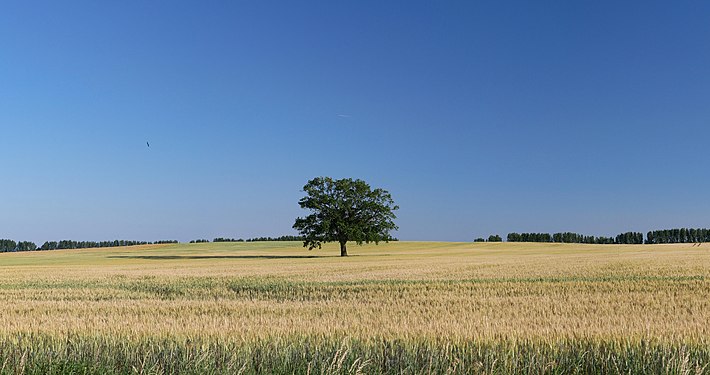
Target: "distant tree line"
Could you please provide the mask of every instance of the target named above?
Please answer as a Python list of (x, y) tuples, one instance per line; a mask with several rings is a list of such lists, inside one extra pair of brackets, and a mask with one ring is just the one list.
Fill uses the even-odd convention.
[(269, 241), (303, 241), (304, 238), (302, 236), (290, 235), (283, 235), (285, 236), (275, 237), (258, 237), (246, 239), (246, 242)]
[[(305, 239), (301, 236), (295, 235), (285, 235), (277, 237), (257, 237), (244, 239), (242, 238), (234, 239), (236, 238), (228, 238), (222, 237), (214, 238), (211, 242), (251, 242), (274, 241), (302, 241)], [(190, 241), (190, 243), (201, 243), (210, 242), (209, 240), (203, 239), (199, 239)], [(393, 237), (389, 237), (386, 241), (398, 241), (398, 239)]]
[(131, 246), (153, 244), (166, 244), (179, 243), (175, 240), (164, 240), (152, 242), (140, 241), (119, 240), (109, 241), (74, 241), (70, 240), (52, 241), (47, 241), (38, 247), (35, 243), (28, 241), (24, 241), (16, 242), (12, 240), (4, 239), (0, 239), (0, 252), (11, 252), (36, 251), (73, 249), (94, 248), (114, 247)]
[(502, 237), (496, 234), (495, 235), (491, 235), (486, 239), (482, 237), (477, 237), (479, 238), (474, 239), (474, 242), (502, 242)]
[[(19, 251), (20, 246), (29, 249), (34, 250), (38, 247), (34, 243), (30, 242), (15, 242), (14, 240), (4, 239), (0, 239), (0, 252), (8, 252)], [(22, 251), (28, 251), (27, 249)]]
[(43, 250), (51, 250), (76, 249), (106, 247), (118, 247), (127, 246), (144, 245), (149, 244), (149, 242), (143, 241), (129, 241), (125, 240), (103, 241), (98, 242), (92, 241), (81, 241), (63, 240), (61, 241), (47, 241), (38, 249)]
[[(566, 243), (603, 244), (657, 244), (680, 243), (695, 243), (710, 242), (710, 229), (696, 229), (681, 228), (677, 229), (670, 229), (649, 231), (644, 239), (644, 234), (637, 232), (628, 232), (622, 233), (614, 237), (594, 236), (590, 236), (569, 232), (549, 234), (550, 233), (509, 233), (507, 236), (507, 242), (533, 242)], [(473, 242), (484, 242), (483, 238), (477, 238)], [(488, 241), (492, 241), (490, 236)]]
[(233, 238), (225, 238), (219, 237), (213, 239), (213, 242), (245, 242), (245, 240), (241, 238), (237, 239)]
[(644, 237), (642, 233), (636, 232), (628, 232), (617, 235), (615, 238), (615, 244), (644, 244)]
[(678, 228), (680, 229), (658, 230), (647, 232), (646, 243), (651, 244), (684, 243), (693, 243), (710, 242), (710, 229), (696, 229)]
[(562, 233), (556, 233), (552, 235), (552, 242), (563, 243), (580, 243), (603, 244), (612, 244), (616, 241), (614, 238), (601, 236), (590, 236), (582, 235), (577, 233), (569, 232), (564, 232)]
[(37, 250), (37, 246), (34, 242), (26, 241), (21, 241), (19, 242), (18, 242), (16, 247), (16, 251), (33, 251)]
[(572, 243), (595, 244), (643, 244), (643, 234), (636, 232), (628, 232), (620, 234), (615, 237), (591, 236), (571, 232), (553, 233), (555, 234), (545, 233), (516, 233), (514, 232), (507, 235), (508, 242), (536, 242), (559, 243)]
[(508, 234), (507, 237), (507, 242), (552, 242), (553, 237), (548, 233), (517, 233), (513, 232)]
[[(211, 242), (246, 242), (269, 241), (301, 241), (304, 239), (299, 236), (285, 235), (278, 237), (258, 237), (245, 239), (239, 238), (238, 239), (232, 238), (226, 238), (222, 237), (214, 238)], [(190, 241), (190, 243), (207, 243), (211, 241), (205, 239), (198, 239)]]

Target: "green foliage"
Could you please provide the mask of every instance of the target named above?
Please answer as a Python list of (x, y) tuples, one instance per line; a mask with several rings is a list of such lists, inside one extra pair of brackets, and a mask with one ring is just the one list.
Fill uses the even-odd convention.
[[(114, 247), (132, 246), (154, 244), (175, 244), (179, 242), (175, 240), (159, 241), (153, 242), (124, 240), (102, 241), (75, 241), (71, 240), (51, 241), (47, 241), (38, 247), (34, 242), (26, 241), (14, 242), (16, 241), (5, 239), (0, 239), (0, 252), (20, 252), (27, 251), (50, 250), (75, 249), (95, 248)], [(202, 241), (208, 242), (206, 239)]]
[(244, 242), (244, 239), (240, 238), (239, 239), (231, 238), (218, 237), (213, 239), (213, 242), (217, 243), (218, 242)]
[(699, 228), (695, 229), (679, 228), (681, 229), (671, 229), (648, 231), (647, 236), (646, 243), (651, 244), (684, 243), (699, 243), (710, 242), (710, 229)]
[(625, 232), (627, 233), (622, 233), (616, 236), (615, 242), (618, 244), (643, 244), (644, 242), (643, 234), (638, 232)]
[[(283, 236), (275, 237), (265, 236), (259, 237), (247, 238), (246, 240), (241, 238), (237, 239), (233, 238), (226, 238), (222, 237), (214, 238), (212, 242), (256, 242), (279, 241), (302, 241), (305, 239), (301, 236), (289, 235), (281, 235)], [(208, 243), (209, 241), (204, 240)]]
[(508, 242), (553, 242), (553, 237), (548, 233), (508, 233), (507, 238)]
[(498, 235), (497, 234), (495, 235), (491, 235), (489, 236), (487, 241), (490, 242), (502, 242), (502, 238)]
[(15, 241), (7, 239), (0, 239), (0, 252), (8, 252), (15, 251), (17, 244)]
[(603, 244), (657, 244), (680, 243), (699, 243), (710, 242), (710, 229), (698, 229), (679, 228), (677, 229), (657, 230), (648, 232), (644, 241), (644, 234), (637, 232), (627, 232), (619, 234), (615, 238), (605, 237), (586, 236), (580, 234), (567, 232), (563, 233), (556, 233), (551, 236), (546, 233), (509, 233), (507, 238), (509, 242), (547, 242), (570, 243)]
[(615, 239), (611, 237), (582, 235), (577, 233), (569, 232), (565, 232), (563, 233), (556, 233), (552, 235), (553, 241), (551, 242), (560, 243), (573, 243), (596, 244), (615, 244)]
[(180, 243), (176, 240), (160, 240), (152, 243), (153, 244), (175, 244)]
[(37, 250), (37, 246), (35, 243), (28, 241), (24, 241), (16, 242), (12, 240), (6, 239), (0, 239), (0, 252), (4, 252), (27, 251), (33, 251)]
[(19, 241), (17, 245), (17, 251), (33, 251), (37, 250), (37, 246), (34, 242), (26, 241)]
[(514, 232), (507, 235), (508, 242), (543, 242), (566, 243), (601, 244), (643, 244), (643, 234), (636, 232), (628, 232), (617, 235), (616, 238), (600, 236), (590, 236), (569, 232), (549, 234), (550, 233), (516, 233)]
[(63, 240), (61, 241), (47, 241), (38, 249), (43, 250), (51, 250), (74, 249), (92, 248), (111, 247), (133, 246), (151, 244), (150, 242), (142, 241), (115, 240), (113, 241), (81, 241)]
[(368, 184), (361, 180), (345, 179), (334, 180), (329, 177), (318, 177), (311, 180), (304, 186), (303, 191), (307, 194), (299, 202), (300, 207), (313, 212), (304, 218), (298, 217), (292, 227), (300, 232), (304, 239), (304, 246), (313, 249), (327, 242), (339, 242), (341, 246), (341, 255), (347, 255), (345, 244), (349, 241), (354, 241), (358, 244), (383, 241), (387, 241), (391, 238), (389, 232), (398, 228), (393, 221), (397, 217), (394, 213), (399, 207), (395, 205), (388, 191), (378, 188), (373, 190)]
[(304, 237), (300, 236), (286, 235), (282, 235), (284, 236), (274, 237), (260, 237), (250, 238), (245, 241), (247, 242), (253, 242), (274, 241), (303, 241)]

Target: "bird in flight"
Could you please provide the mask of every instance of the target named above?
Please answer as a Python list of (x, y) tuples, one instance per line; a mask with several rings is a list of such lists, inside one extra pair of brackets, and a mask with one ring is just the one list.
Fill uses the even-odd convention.
[(148, 148), (149, 146), (150, 148), (150, 146), (149, 142), (146, 142)]

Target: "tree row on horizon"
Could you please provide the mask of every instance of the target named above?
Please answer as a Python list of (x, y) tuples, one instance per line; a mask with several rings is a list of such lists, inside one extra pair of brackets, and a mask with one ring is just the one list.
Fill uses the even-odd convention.
[[(211, 241), (207, 239), (198, 239), (189, 241), (189, 243), (207, 243), (212, 242), (216, 243), (223, 242), (257, 242), (280, 241), (304, 241), (305, 238), (303, 236), (293, 235), (285, 235), (277, 237), (257, 237), (244, 239), (242, 238), (234, 239), (236, 238), (225, 238), (221, 237), (215, 238)], [(390, 241), (398, 241), (398, 238), (390, 237), (385, 240)]]
[(290, 235), (285, 235), (277, 237), (257, 237), (244, 239), (242, 238), (234, 239), (236, 238), (229, 238), (219, 237), (215, 238), (211, 241), (207, 239), (198, 239), (189, 241), (189, 243), (207, 243), (212, 242), (216, 243), (223, 242), (246, 242), (269, 241), (303, 241), (304, 238), (302, 236)]
[[(12, 252), (35, 251), (75, 249), (116, 247), (157, 244), (173, 244), (179, 242), (176, 240), (161, 240), (152, 242), (148, 241), (115, 240), (111, 241), (74, 241), (70, 240), (52, 241), (46, 241), (40, 246), (30, 241), (16, 241), (8, 239), (0, 239), (0, 252)], [(304, 237), (293, 235), (286, 235), (277, 237), (257, 237), (244, 239), (226, 238), (222, 237), (214, 238), (211, 242), (246, 242), (269, 241), (303, 241)], [(206, 239), (191, 240), (189, 243), (209, 243), (210, 241)]]
[[(654, 244), (695, 243), (710, 242), (710, 229), (700, 228), (677, 228), (673, 229), (656, 230), (647, 232), (646, 236), (639, 232), (627, 232), (619, 234), (615, 237), (591, 236), (571, 232), (549, 233), (509, 233), (506, 238), (508, 242), (574, 243), (587, 244)], [(163, 240), (151, 242), (145, 241), (115, 240), (111, 241), (74, 241), (70, 240), (54, 241), (47, 241), (40, 246), (30, 241), (16, 241), (8, 239), (0, 239), (0, 252), (16, 252), (73, 249), (118, 247), (157, 244), (176, 244), (178, 240)], [(214, 238), (212, 242), (246, 242), (269, 241), (303, 241), (303, 236), (285, 235), (278, 237), (259, 237), (244, 239), (225, 238), (221, 237)], [(473, 242), (502, 242), (502, 238), (498, 235), (492, 235), (487, 238), (476, 238)], [(211, 241), (204, 239), (190, 241), (190, 243), (202, 243)], [(398, 241), (393, 236), (389, 241)]]
[(178, 240), (161, 240), (152, 242), (144, 241), (118, 240), (108, 241), (75, 241), (71, 240), (51, 241), (44, 242), (41, 246), (37, 246), (34, 242), (28, 241), (23, 241), (17, 242), (13, 240), (5, 239), (0, 239), (0, 252), (12, 252), (35, 251), (58, 250), (72, 249), (95, 248), (120, 247), (141, 245), (162, 244), (169, 244), (178, 243)]
[(649, 231), (646, 238), (646, 243), (653, 244), (682, 243), (693, 243), (710, 242), (710, 229), (697, 228), (699, 229), (678, 228), (680, 229), (661, 230)]
[[(75, 249), (116, 247), (157, 244), (169, 244), (180, 243), (176, 240), (161, 240), (152, 242), (148, 241), (115, 240), (111, 241), (74, 241), (70, 240), (52, 241), (46, 241), (40, 246), (30, 241), (16, 241), (8, 239), (0, 239), (0, 252), (12, 252), (35, 251)], [(287, 235), (276, 237), (257, 237), (244, 239), (226, 238), (222, 237), (214, 238), (212, 242), (246, 242), (269, 241), (303, 241), (303, 236)], [(209, 243), (210, 241), (206, 239), (191, 240), (189, 243)]]
[(507, 242), (536, 242), (559, 243), (603, 244), (643, 244), (643, 234), (638, 232), (628, 232), (620, 234), (615, 237), (595, 236), (584, 235), (571, 232), (564, 232), (551, 234), (549, 233), (516, 233), (514, 232), (507, 235)]
[[(571, 232), (557, 233), (509, 233), (507, 236), (507, 242), (535, 242), (558, 243), (608, 244), (658, 244), (681, 243), (695, 243), (710, 242), (710, 229), (695, 228), (691, 229), (685, 228), (657, 230), (647, 232), (646, 237), (640, 232), (627, 232), (619, 234), (615, 237), (591, 236)], [(488, 242), (495, 242), (490, 240), (491, 236)]]

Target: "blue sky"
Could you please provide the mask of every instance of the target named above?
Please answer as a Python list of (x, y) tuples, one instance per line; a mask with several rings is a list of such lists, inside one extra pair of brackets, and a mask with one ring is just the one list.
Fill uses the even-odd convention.
[(710, 4), (703, 2), (513, 2), (354, 1), (350, 2), (182, 2), (17, 1), (0, 3), (0, 168), (4, 177), (0, 189), (0, 237), (20, 240), (189, 239), (291, 234), (302, 186), (314, 176), (354, 177), (389, 190), (400, 207), (397, 236), (406, 240), (468, 240), (493, 233), (570, 231), (600, 235), (674, 227), (710, 227), (709, 173), (710, 105)]

